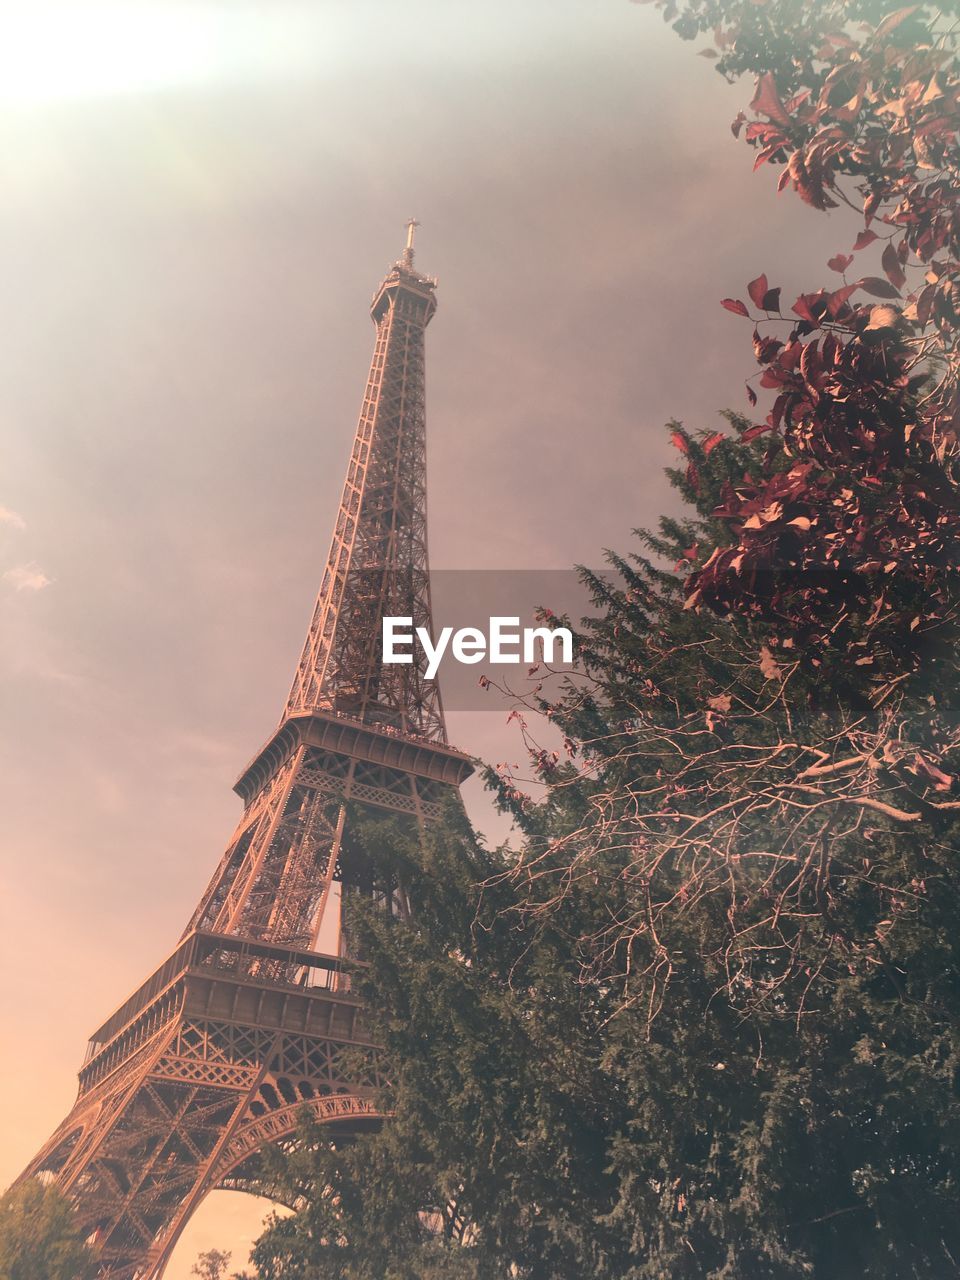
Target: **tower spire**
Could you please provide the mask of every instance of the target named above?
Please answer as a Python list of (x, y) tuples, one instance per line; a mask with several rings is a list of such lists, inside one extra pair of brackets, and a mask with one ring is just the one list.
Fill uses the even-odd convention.
[(412, 268), (414, 259), (414, 248), (415, 230), (420, 224), (418, 220), (414, 218), (409, 218), (406, 224), (407, 232), (406, 244), (401, 259), (403, 265), (408, 268)]
[(371, 303), (376, 339), (345, 484), (323, 580), (284, 713), (285, 717), (325, 709), (438, 742), (447, 740), (437, 683), (426, 678), (426, 658), (421, 649), (410, 665), (382, 666), (381, 641), (383, 616), (412, 616), (414, 626), (432, 627), (426, 527), (424, 332), (436, 309), (435, 280), (412, 269), (416, 219), (409, 219), (404, 254), (381, 283)]

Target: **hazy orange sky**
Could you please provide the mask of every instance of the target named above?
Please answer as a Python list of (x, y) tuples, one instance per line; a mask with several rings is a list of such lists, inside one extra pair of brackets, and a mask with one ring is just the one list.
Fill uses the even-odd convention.
[[(0, 304), (6, 311), (0, 355), (0, 803), (3, 863), (2, 1185), (16, 1174), (70, 1106), (87, 1035), (172, 949), (240, 811), (231, 782), (277, 720), (319, 581), (372, 346), (369, 296), (402, 245), (406, 217), (421, 218), (417, 265), (440, 278), (438, 313), (427, 334), (431, 553), (435, 567), (545, 568), (599, 562), (603, 546), (629, 549), (631, 528), (654, 519), (667, 500), (665, 419), (715, 427), (720, 407), (744, 408), (743, 377), (751, 371), (750, 328), (717, 305), (763, 269), (788, 292), (823, 282), (826, 258), (856, 233), (776, 194), (727, 125), (750, 91), (730, 88), (650, 11), (621, 0), (186, 0), (155, 3), (27, 0), (0, 12)], [(203, 1206), (166, 1276), (185, 1280), (199, 1247), (232, 1247), (238, 1265), (260, 1219), (245, 1199), (222, 1192)], [(517, 751), (502, 713), (451, 714), (450, 737), (463, 749), (496, 759)], [(468, 801), (480, 826), (490, 828), (489, 801), (473, 786)]]

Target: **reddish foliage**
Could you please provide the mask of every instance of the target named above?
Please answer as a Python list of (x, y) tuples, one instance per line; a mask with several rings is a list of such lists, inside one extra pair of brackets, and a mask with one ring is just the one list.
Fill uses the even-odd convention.
[[(960, 388), (960, 74), (957, 2), (896, 7), (870, 0), (693, 0), (678, 4), (655, 0), (685, 37), (711, 32), (719, 70), (729, 78), (748, 73), (757, 76), (750, 117), (740, 112), (732, 130), (756, 151), (756, 163), (781, 166), (780, 183), (816, 209), (857, 208), (864, 222), (850, 253), (840, 252), (826, 265), (843, 274), (859, 253), (879, 244), (881, 272), (842, 286), (801, 293), (779, 337), (753, 332), (761, 387), (773, 394), (769, 414), (744, 434), (771, 437), (763, 474), (729, 488), (716, 514), (729, 525), (734, 545), (717, 549), (687, 579), (688, 604), (772, 622), (775, 646), (784, 643), (818, 666), (834, 657), (873, 676), (880, 686), (920, 661), (932, 642), (952, 640), (960, 561), (960, 492), (957, 471)], [(780, 295), (762, 274), (746, 286), (750, 300), (771, 322)], [(724, 307), (747, 316), (744, 304), (727, 298)]]
[(734, 313), (745, 317), (749, 317), (749, 312), (746, 306), (742, 301), (728, 298), (721, 300), (722, 306)]

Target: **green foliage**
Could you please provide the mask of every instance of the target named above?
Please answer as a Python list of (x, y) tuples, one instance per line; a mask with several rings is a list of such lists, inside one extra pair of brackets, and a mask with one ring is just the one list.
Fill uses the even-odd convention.
[[(672, 478), (696, 507), (687, 522), (665, 522), (643, 541), (656, 558), (614, 559), (620, 579), (592, 583), (602, 616), (584, 630), (582, 653), (594, 683), (544, 707), (576, 749), (577, 767), (553, 770), (531, 751), (550, 794), (539, 806), (510, 799), (529, 835), (514, 909), (536, 934), (562, 924), (582, 960), (581, 980), (615, 996), (616, 1013), (601, 1029), (605, 1066), (628, 1094), (631, 1121), (610, 1143), (619, 1199), (610, 1216), (633, 1242), (632, 1276), (936, 1276), (951, 1274), (960, 1251), (952, 1213), (958, 1145), (958, 949), (952, 921), (960, 908), (956, 809), (947, 799), (955, 775), (942, 772), (935, 787), (921, 765), (932, 731), (956, 733), (955, 658), (946, 655), (903, 682), (889, 703), (852, 714), (810, 674), (771, 661), (762, 624), (684, 610), (680, 582), (661, 567), (724, 544), (712, 515), (731, 468), (755, 469), (742, 445), (675, 430), (675, 441), (690, 465)], [(501, 780), (503, 798), (516, 797), (516, 779)]]
[(93, 1280), (97, 1270), (95, 1254), (85, 1243), (69, 1201), (53, 1186), (34, 1181), (26, 1181), (8, 1189), (0, 1199), (0, 1280)]
[(196, 1276), (203, 1280), (224, 1280), (231, 1256), (229, 1252), (213, 1249), (200, 1254), (191, 1271), (191, 1275)]

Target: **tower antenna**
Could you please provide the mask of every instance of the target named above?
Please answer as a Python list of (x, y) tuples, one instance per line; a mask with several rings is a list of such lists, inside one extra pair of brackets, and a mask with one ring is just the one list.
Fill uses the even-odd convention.
[(415, 218), (409, 218), (406, 224), (407, 230), (407, 238), (401, 261), (405, 267), (412, 267), (414, 258), (414, 249), (415, 229), (422, 224)]

